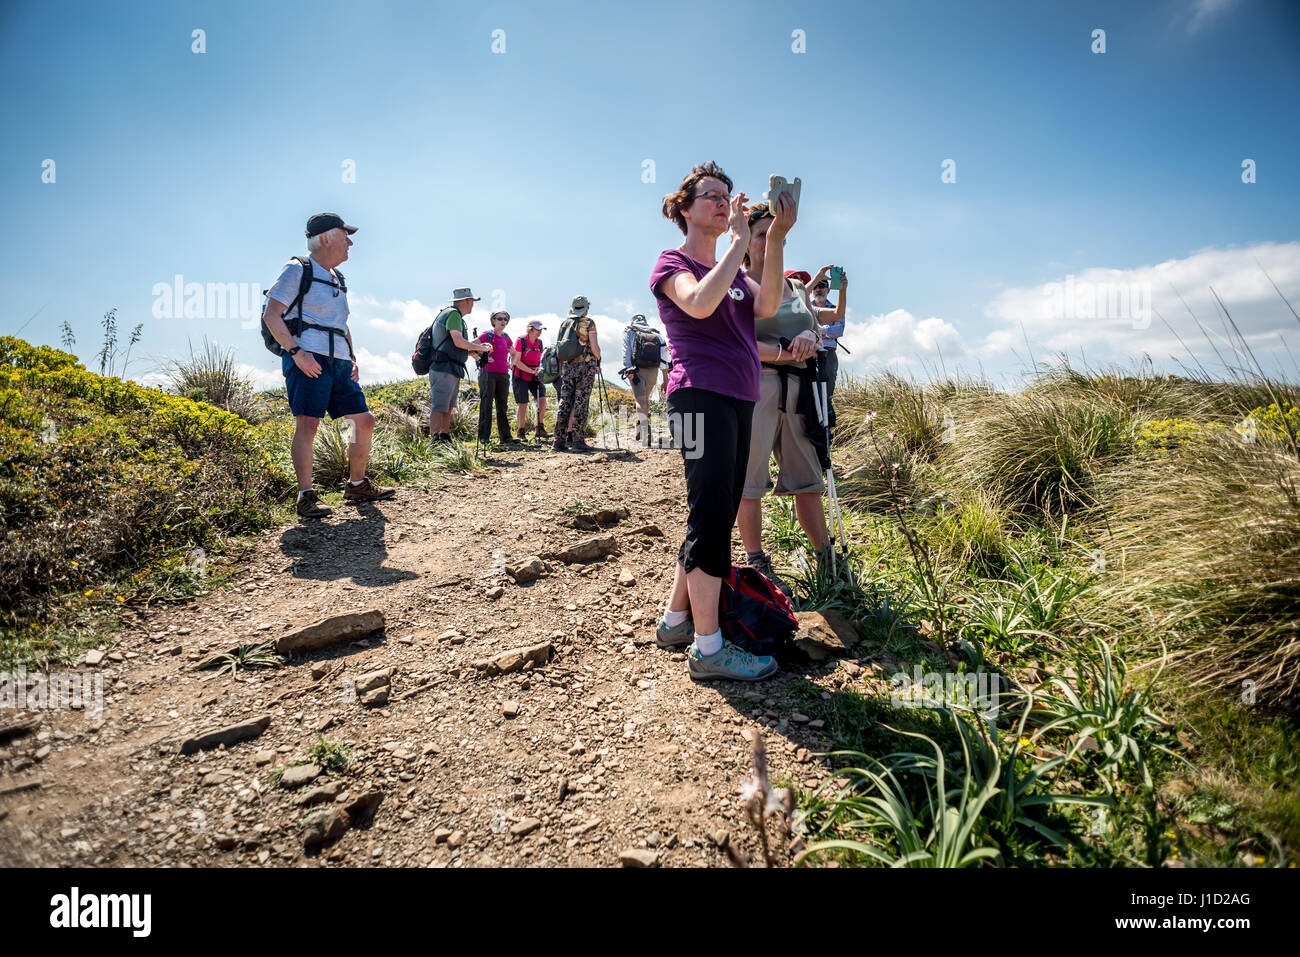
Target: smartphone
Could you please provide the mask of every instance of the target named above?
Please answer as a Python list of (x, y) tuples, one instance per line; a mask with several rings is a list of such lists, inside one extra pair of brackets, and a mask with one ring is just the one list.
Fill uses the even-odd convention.
[(843, 288), (843, 269), (839, 266), (833, 266), (830, 273), (830, 280), (829, 285), (831, 290), (839, 290)]
[(800, 199), (801, 181), (797, 176), (791, 183), (778, 174), (770, 174), (769, 181), (768, 202), (770, 207), (774, 207), (778, 197), (782, 192), (789, 193), (797, 208)]

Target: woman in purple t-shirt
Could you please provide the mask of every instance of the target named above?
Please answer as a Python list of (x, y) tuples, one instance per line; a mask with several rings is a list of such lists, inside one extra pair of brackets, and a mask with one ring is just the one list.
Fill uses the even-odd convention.
[[(750, 237), (744, 193), (731, 197), (732, 180), (713, 162), (697, 166), (663, 202), (663, 215), (677, 224), (687, 238), (680, 248), (662, 252), (649, 280), (674, 357), (666, 388), (668, 417), (683, 450), (688, 498), (687, 534), (679, 552), (671, 600), (655, 634), (661, 648), (687, 644), (688, 671), (693, 679), (761, 680), (776, 672), (776, 662), (769, 656), (754, 656), (723, 640), (717, 619), (721, 579), (731, 571), (731, 534), (743, 490), (753, 408), (759, 396), (759, 364), (754, 319), (772, 317), (781, 302), (783, 240), (797, 218), (793, 201), (781, 194), (768, 235), (763, 274), (758, 282), (740, 270)], [(730, 229), (731, 240), (721, 260), (716, 256), (717, 239)]]

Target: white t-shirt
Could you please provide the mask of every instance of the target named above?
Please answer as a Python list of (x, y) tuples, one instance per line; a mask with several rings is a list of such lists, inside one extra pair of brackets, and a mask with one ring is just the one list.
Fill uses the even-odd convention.
[[(338, 329), (339, 333), (334, 336), (334, 358), (352, 359), (345, 336), (349, 311), (346, 293), (337, 288), (337, 279), (332, 270), (327, 269), (312, 258), (313, 281), (302, 302), (303, 321)], [(269, 297), (287, 305), (296, 298), (303, 268), (296, 260), (290, 259), (269, 291)], [(298, 340), (303, 350), (322, 356), (329, 356), (330, 337), (325, 331), (304, 328)], [(299, 313), (296, 306), (285, 318), (286, 322)]]

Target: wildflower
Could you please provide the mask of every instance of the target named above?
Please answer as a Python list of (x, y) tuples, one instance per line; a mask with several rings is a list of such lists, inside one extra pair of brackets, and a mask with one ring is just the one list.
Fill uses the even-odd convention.
[(119, 595), (117, 597), (116, 595), (116, 599), (119, 603), (123, 603), (125, 602), (125, 598), (123, 596)]
[(1018, 742), (1018, 746), (1022, 748), (1032, 749), (1033, 745), (1030, 739), (1022, 736)]
[(84, 597), (88, 597), (94, 594), (94, 589), (89, 589), (84, 592)]
[(784, 811), (780, 793), (781, 789), (777, 788), (769, 791), (766, 798), (765, 807), (765, 813), (772, 814), (778, 814)]
[(760, 793), (760, 786), (756, 778), (750, 777), (738, 790), (742, 803), (747, 803)]

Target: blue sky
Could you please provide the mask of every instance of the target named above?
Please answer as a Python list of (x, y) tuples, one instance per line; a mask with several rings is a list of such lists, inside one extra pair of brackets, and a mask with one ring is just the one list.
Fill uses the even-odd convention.
[[(97, 353), (100, 315), (116, 306), (122, 328), (145, 324), (132, 375), (155, 382), (162, 363), (206, 337), (233, 347), (259, 384), (275, 384), (277, 367), (247, 316), (159, 317), (158, 283), (245, 283), (261, 292), (288, 256), (304, 252), (302, 226), (309, 213), (333, 209), (361, 227), (346, 273), (352, 293), (352, 327), (367, 382), (406, 376), (413, 339), (454, 285), (472, 284), (488, 306), (494, 294), (517, 319), (563, 314), (572, 295), (585, 293), (610, 332), (637, 310), (654, 316), (646, 280), (659, 252), (682, 241), (658, 205), (694, 163), (714, 158), (756, 200), (772, 171), (803, 178), (803, 206), (785, 253), (790, 267), (843, 263), (851, 277), (848, 369), (918, 374), (942, 365), (1006, 377), (1025, 367), (1025, 338), (1039, 360), (1059, 350), (1099, 363), (1147, 354), (1169, 369), (1183, 353), (1163, 319), (1197, 352), (1211, 350), (1172, 290), (1216, 333), (1212, 284), (1267, 364), (1298, 377), (1283, 343), (1300, 356), (1300, 328), (1259, 267), (1300, 307), (1300, 57), (1300, 11), (1283, 0), (1032, 3), (898, 2), (843, 4), (259, 3), (5, 4), (0, 7), (0, 173), (5, 183), (6, 227), (0, 237), (0, 277), (7, 295), (0, 332), (56, 345), (67, 320), (84, 360)], [(1125, 312), (1100, 316), (1058, 294), (1069, 283), (1134, 295)], [(955, 161), (955, 182), (940, 181), (944, 160)], [(193, 53), (193, 30), (204, 30), (205, 53)], [(1243, 160), (1254, 160), (1255, 183), (1243, 183)], [(1105, 53), (1093, 53), (1095, 29), (1105, 30)], [(42, 182), (45, 160), (54, 160), (54, 182)], [(495, 30), (504, 31), (504, 52), (493, 53)]]

